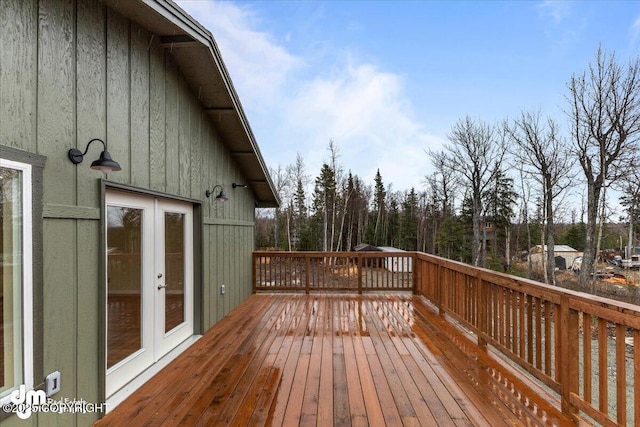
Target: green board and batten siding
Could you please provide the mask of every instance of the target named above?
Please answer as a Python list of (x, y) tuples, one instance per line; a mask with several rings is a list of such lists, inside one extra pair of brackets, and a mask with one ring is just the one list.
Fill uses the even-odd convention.
[[(99, 154), (99, 147), (92, 146), (85, 162), (75, 167), (67, 158), (67, 150), (77, 145), (81, 150), (92, 137), (106, 139), (111, 153), (124, 169), (108, 176), (107, 180), (184, 198), (202, 201), (202, 230), (203, 272), (201, 322), (205, 331), (251, 294), (251, 253), (254, 243), (254, 198), (250, 189), (231, 189), (231, 182), (244, 182), (229, 152), (221, 143), (210, 118), (202, 108), (168, 50), (162, 47), (157, 37), (95, 0), (58, 1), (32, 0), (1, 0), (0, 5), (0, 48), (2, 52), (0, 67), (0, 146), (6, 146), (46, 156), (43, 195), (44, 282), (43, 345), (44, 373), (60, 370), (62, 390), (55, 398), (83, 399), (98, 403), (102, 400), (101, 333), (101, 229), (101, 173), (89, 169), (89, 162)], [(2, 425), (87, 425), (96, 419), (96, 415), (54, 415), (38, 414), (25, 421), (13, 417), (2, 421)], [(231, 199), (220, 205), (204, 197), (204, 191), (221, 183)], [(220, 293), (221, 284), (227, 285), (226, 295)]]

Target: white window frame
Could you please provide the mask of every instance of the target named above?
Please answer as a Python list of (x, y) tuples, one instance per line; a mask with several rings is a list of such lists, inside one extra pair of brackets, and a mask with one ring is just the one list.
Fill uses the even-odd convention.
[[(22, 172), (22, 211), (23, 215), (22, 222), (22, 308), (22, 342), (13, 344), (22, 346), (22, 384), (16, 384), (9, 390), (13, 391), (23, 384), (27, 390), (33, 389), (34, 364), (33, 359), (33, 252), (33, 225), (32, 186), (32, 165), (0, 158), (0, 167), (16, 170)], [(0, 399), (0, 406), (9, 403), (11, 391), (7, 390), (7, 395)]]

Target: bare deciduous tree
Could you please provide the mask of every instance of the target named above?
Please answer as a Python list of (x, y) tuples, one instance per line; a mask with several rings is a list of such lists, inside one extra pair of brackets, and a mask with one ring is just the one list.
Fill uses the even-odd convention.
[(545, 282), (549, 284), (555, 284), (555, 261), (554, 244), (555, 228), (554, 223), (555, 207), (554, 203), (570, 184), (572, 167), (574, 162), (573, 157), (569, 155), (569, 146), (565, 139), (561, 137), (557, 123), (551, 117), (542, 122), (540, 111), (535, 113), (522, 112), (520, 118), (514, 119), (511, 123), (505, 122), (505, 130), (511, 144), (509, 150), (514, 158), (516, 166), (522, 168), (524, 175), (538, 183), (542, 196), (544, 226), (542, 248), (547, 248), (545, 267)]
[(458, 177), (456, 173), (444, 166), (445, 152), (435, 153), (427, 151), (430, 156), (431, 162), (436, 170), (430, 175), (425, 177), (424, 183), (428, 191), (423, 194), (424, 214), (423, 222), (430, 221), (430, 235), (429, 250), (426, 250), (427, 239), (423, 237), (423, 251), (436, 254), (437, 242), (437, 237), (442, 223), (454, 214), (454, 207), (456, 194), (456, 190), (459, 185)]
[[(529, 218), (529, 212), (531, 201), (531, 189), (530, 182), (524, 179), (525, 174), (521, 167), (518, 171), (519, 173), (521, 202), (520, 211), (520, 223), (525, 226), (526, 236), (526, 244), (527, 249), (532, 248), (531, 228)], [(533, 277), (533, 270), (532, 259), (529, 255), (528, 260), (528, 278)], [(518, 237), (515, 241), (519, 241)]]
[[(272, 178), (276, 191), (282, 202), (282, 205), (286, 206), (285, 211), (285, 216), (287, 227), (287, 236), (290, 235), (289, 231), (291, 210), (289, 209), (291, 197), (289, 179), (285, 169), (280, 165), (278, 165), (277, 169), (271, 168), (269, 170), (270, 175)], [(279, 223), (281, 219), (282, 211), (279, 206), (275, 211), (274, 242), (275, 247), (280, 247), (280, 234)]]
[(596, 229), (598, 222), (598, 211), (604, 196), (604, 189), (617, 179), (628, 157), (637, 155), (638, 135), (640, 131), (640, 63), (638, 58), (631, 61), (625, 66), (620, 65), (613, 54), (607, 54), (598, 49), (594, 63), (581, 75), (573, 75), (568, 83), (569, 119), (571, 128), (572, 140), (577, 158), (585, 176), (587, 188), (587, 218), (585, 250), (579, 280), (581, 287), (586, 288), (592, 274), (596, 253)]
[(491, 125), (467, 116), (454, 125), (448, 137), (450, 142), (441, 153), (430, 152), (434, 159), (446, 169), (456, 173), (468, 187), (472, 202), (473, 232), (472, 257), (475, 266), (486, 266), (486, 255), (482, 250), (483, 244), (482, 229), (484, 209), (482, 195), (495, 178), (495, 174), (499, 172), (505, 155), (504, 136), (496, 125)]

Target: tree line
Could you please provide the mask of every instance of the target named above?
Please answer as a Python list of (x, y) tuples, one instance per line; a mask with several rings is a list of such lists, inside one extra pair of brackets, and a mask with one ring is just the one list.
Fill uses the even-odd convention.
[[(570, 77), (567, 85), (564, 127), (555, 119), (538, 111), (523, 111), (519, 116), (494, 123), (467, 116), (457, 120), (448, 134), (448, 143), (440, 150), (424, 149), (434, 171), (424, 178), (422, 188), (394, 191), (378, 170), (371, 185), (340, 165), (338, 148), (332, 140), (328, 144), (329, 157), (313, 181), (306, 172), (303, 158), (299, 154), (294, 164), (270, 171), (282, 204), (274, 213), (258, 213), (256, 234), (258, 246), (300, 251), (314, 250), (331, 251), (351, 250), (360, 243), (422, 251), (484, 267), (508, 269), (512, 259), (537, 244), (546, 248), (544, 282), (555, 284), (554, 244), (567, 244), (585, 252), (578, 282), (586, 289), (594, 269), (596, 255), (602, 249), (623, 246), (621, 231), (612, 229), (617, 222), (626, 224), (624, 245), (633, 248), (640, 211), (639, 143), (640, 125), (640, 57), (621, 63), (615, 57), (599, 48), (587, 69)], [(612, 211), (608, 203), (612, 191), (619, 195), (614, 202), (622, 208), (619, 212)]]

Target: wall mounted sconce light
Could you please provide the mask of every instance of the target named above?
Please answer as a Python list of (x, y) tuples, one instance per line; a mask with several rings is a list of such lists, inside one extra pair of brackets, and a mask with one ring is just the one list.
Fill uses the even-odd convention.
[(98, 159), (92, 162), (91, 169), (98, 170), (106, 174), (111, 172), (120, 171), (121, 167), (117, 162), (112, 159), (110, 154), (107, 150), (107, 144), (100, 139), (96, 138), (89, 141), (84, 152), (82, 152), (76, 148), (73, 148), (68, 151), (68, 156), (72, 163), (77, 164), (81, 163), (91, 144), (95, 141), (102, 143), (103, 149)]
[(233, 184), (232, 182), (232, 188), (234, 189), (239, 187), (240, 188), (245, 188), (248, 186), (244, 184), (239, 184), (234, 182)]
[(220, 192), (216, 195), (215, 200), (216, 201), (220, 201), (224, 202), (229, 200), (228, 196), (225, 194), (221, 185), (215, 185), (212, 190), (206, 190), (205, 193), (206, 197), (208, 198), (215, 193), (216, 189), (216, 188), (220, 188)]

